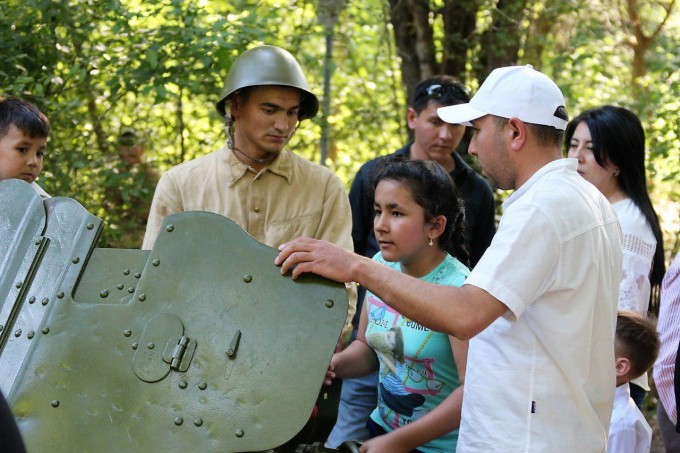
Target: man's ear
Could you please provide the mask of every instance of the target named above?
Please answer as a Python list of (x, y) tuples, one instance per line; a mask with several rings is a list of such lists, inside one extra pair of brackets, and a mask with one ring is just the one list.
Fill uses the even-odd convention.
[(615, 368), (617, 377), (624, 377), (630, 372), (631, 368), (631, 363), (629, 359), (625, 357), (617, 357), (615, 360)]
[(527, 127), (525, 123), (521, 120), (515, 117), (508, 118), (507, 124), (511, 137), (511, 143), (510, 145), (512, 150), (517, 151), (523, 147), (527, 140)]
[(227, 114), (233, 119), (238, 115), (240, 104), (240, 98), (238, 94), (234, 94), (229, 101), (227, 108)]
[(407, 111), (407, 122), (408, 126), (411, 130), (415, 128), (415, 122), (418, 116), (416, 112), (413, 108), (409, 107)]

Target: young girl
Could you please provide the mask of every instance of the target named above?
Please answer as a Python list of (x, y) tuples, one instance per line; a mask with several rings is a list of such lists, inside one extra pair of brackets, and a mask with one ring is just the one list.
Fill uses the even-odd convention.
[[(378, 404), (367, 424), (371, 437), (360, 451), (391, 452), (455, 452), (462, 402), (468, 343), (428, 329), (396, 312), (374, 295), (367, 291), (356, 341), (343, 351), (333, 355), (327, 376), (327, 384), (333, 378), (360, 377), (379, 368)], [(451, 179), (442, 167), (431, 161), (405, 161), (398, 156), (387, 158), (378, 168), (374, 184), (375, 219), (374, 230), (380, 249), (373, 259), (409, 275), (434, 283), (461, 286), (470, 271), (460, 262), (467, 262), (468, 257), (463, 245), (463, 207)]]

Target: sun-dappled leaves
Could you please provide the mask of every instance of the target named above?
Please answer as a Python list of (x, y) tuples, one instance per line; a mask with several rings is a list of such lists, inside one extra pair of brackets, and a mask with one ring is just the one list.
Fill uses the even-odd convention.
[[(124, 127), (134, 127), (143, 143), (147, 163), (161, 172), (175, 164), (215, 150), (224, 144), (223, 122), (213, 108), (234, 58), (247, 48), (264, 43), (285, 47), (300, 60), (313, 91), (322, 99), (324, 78), (325, 26), (319, 22), (316, 3), (311, 0), (159, 0), (151, 2), (129, 0), (0, 0), (0, 94), (20, 95), (38, 104), (54, 125), (41, 183), (52, 194), (74, 197), (107, 224), (102, 246), (137, 247), (144, 232), (142, 223), (125, 223), (137, 200), (149, 199), (153, 190), (120, 168), (118, 137)], [(570, 0), (562, 2), (515, 0), (468, 2), (460, 0), (437, 0), (421, 3), (426, 9), (422, 29), (432, 40), (431, 50), (438, 69), (452, 67), (473, 91), (494, 62), (531, 63), (552, 76), (565, 93), (570, 114), (605, 103), (627, 106), (638, 113), (647, 129), (649, 187), (666, 232), (666, 248), (669, 256), (680, 248), (678, 237), (680, 152), (680, 56), (677, 44), (680, 24), (677, 5), (645, 53), (645, 73), (634, 77), (634, 35), (621, 0)], [(348, 186), (360, 165), (372, 157), (393, 152), (408, 139), (405, 123), (407, 96), (402, 58), (405, 54), (392, 21), (396, 1), (367, 0), (360, 2), (345, 2), (334, 28), (330, 110), (327, 120), (330, 142), (326, 163)], [(302, 122), (290, 144), (292, 150), (316, 162), (320, 161), (321, 117)], [(674, 0), (637, 0), (643, 33), (650, 36), (664, 18), (664, 8)]]

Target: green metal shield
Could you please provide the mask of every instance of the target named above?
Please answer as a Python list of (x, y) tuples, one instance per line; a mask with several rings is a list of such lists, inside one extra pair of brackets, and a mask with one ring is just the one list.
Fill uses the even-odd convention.
[(186, 212), (168, 216), (152, 251), (95, 248), (102, 223), (72, 199), (57, 197), (42, 202), (30, 186), (20, 180), (0, 181), (0, 387), (10, 403), (29, 451), (260, 451), (277, 447), (292, 438), (308, 420), (346, 317), (348, 302), (345, 286), (311, 275), (293, 281), (273, 264), (277, 251), (256, 241), (230, 220), (208, 212)]

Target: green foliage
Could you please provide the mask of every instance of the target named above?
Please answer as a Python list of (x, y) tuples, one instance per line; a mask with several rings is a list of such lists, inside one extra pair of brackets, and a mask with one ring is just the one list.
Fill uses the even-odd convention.
[(382, 15), (376, 21), (376, 11), (381, 11), (381, 2), (368, 1), (358, 4), (350, 3), (336, 28), (335, 60), (338, 64), (332, 82), (331, 114), (329, 118), (335, 152), (332, 156), (336, 171), (343, 180), (349, 183), (360, 166), (369, 159), (392, 152), (402, 146), (407, 137), (403, 126), (406, 110), (405, 93), (400, 83), (398, 62), (394, 57), (394, 51), (390, 44), (391, 37), (387, 28), (388, 19)]
[[(220, 130), (214, 123), (213, 105), (226, 72), (216, 65), (216, 53), (239, 53), (244, 47), (243, 43), (263, 35), (259, 30), (243, 31), (236, 20), (229, 21), (200, 3), (167, 0), (154, 2), (103, 0), (52, 1), (26, 0), (20, 8), (0, 8), (0, 49), (4, 62), (0, 72), (0, 81), (4, 94), (18, 95), (34, 101), (50, 117), (53, 127), (41, 183), (49, 193), (73, 197), (112, 227), (104, 231), (114, 231), (121, 223), (125, 206), (105, 210), (106, 195), (112, 188), (123, 194), (150, 197), (149, 190), (137, 187), (134, 178), (118, 178), (113, 170), (120, 164), (117, 154), (117, 136), (123, 126), (134, 126), (146, 140), (148, 159), (161, 169), (212, 150), (221, 145)], [(131, 246), (139, 240), (118, 242), (119, 234), (103, 237), (103, 245)], [(132, 235), (142, 237), (143, 227)]]
[[(544, 54), (544, 66), (551, 67), (555, 79), (564, 92), (571, 117), (586, 109), (606, 104), (620, 105), (630, 109), (638, 114), (646, 131), (647, 141), (647, 170), (649, 190), (664, 231), (665, 250), (669, 261), (680, 249), (680, 190), (677, 183), (680, 175), (680, 73), (680, 57), (676, 40), (680, 33), (680, 15), (674, 14), (648, 52), (647, 76), (638, 82), (643, 88), (639, 91), (631, 86), (633, 51), (627, 44), (632, 37), (627, 27), (622, 25), (626, 21), (608, 0), (597, 2), (590, 1), (561, 16), (559, 25), (568, 29), (568, 24), (572, 24), (567, 52), (558, 53), (564, 45), (559, 43)], [(642, 15), (646, 28), (658, 23), (660, 11), (646, 3)]]
[[(247, 48), (264, 43), (286, 47), (301, 61), (313, 91), (322, 97), (326, 29), (318, 21), (314, 0), (201, 0), (193, 2), (166, 0), (147, 2), (135, 0), (0, 0), (0, 91), (30, 99), (46, 112), (54, 126), (41, 183), (51, 194), (73, 197), (106, 222), (103, 246), (139, 246), (144, 226), (128, 221), (125, 214), (148, 201), (152, 191), (131, 174), (121, 171), (117, 140), (122, 127), (133, 126), (143, 140), (146, 161), (161, 172), (175, 164), (215, 150), (224, 144), (223, 126), (213, 107), (233, 59)], [(571, 115), (603, 102), (624, 105), (639, 113), (647, 130), (649, 150), (648, 168), (653, 199), (665, 225), (668, 254), (678, 251), (678, 211), (680, 192), (677, 182), (680, 165), (679, 111), (680, 60), (677, 44), (680, 27), (677, 10), (648, 52), (648, 68), (639, 93), (630, 89), (632, 52), (626, 44), (631, 37), (613, 0), (572, 0), (555, 4), (546, 1), (518, 2), (527, 5), (520, 18), (523, 34), (518, 64), (524, 55), (552, 76), (564, 90)], [(389, 17), (389, 3), (383, 0), (347, 2), (334, 29), (330, 111), (331, 145), (327, 162), (348, 186), (360, 165), (368, 159), (394, 151), (408, 139), (404, 124), (406, 104), (398, 56)], [(320, 158), (321, 117), (302, 122), (289, 147), (317, 163)], [(493, 27), (495, 0), (481, 2), (477, 32), (468, 57), (470, 74), (478, 56), (481, 34)], [(658, 22), (660, 10), (646, 5), (641, 14), (652, 25)], [(435, 36), (443, 37), (442, 21), (432, 21)], [(430, 8), (442, 8), (443, 1), (430, 2)], [(480, 83), (472, 78), (466, 81), (471, 89)]]

